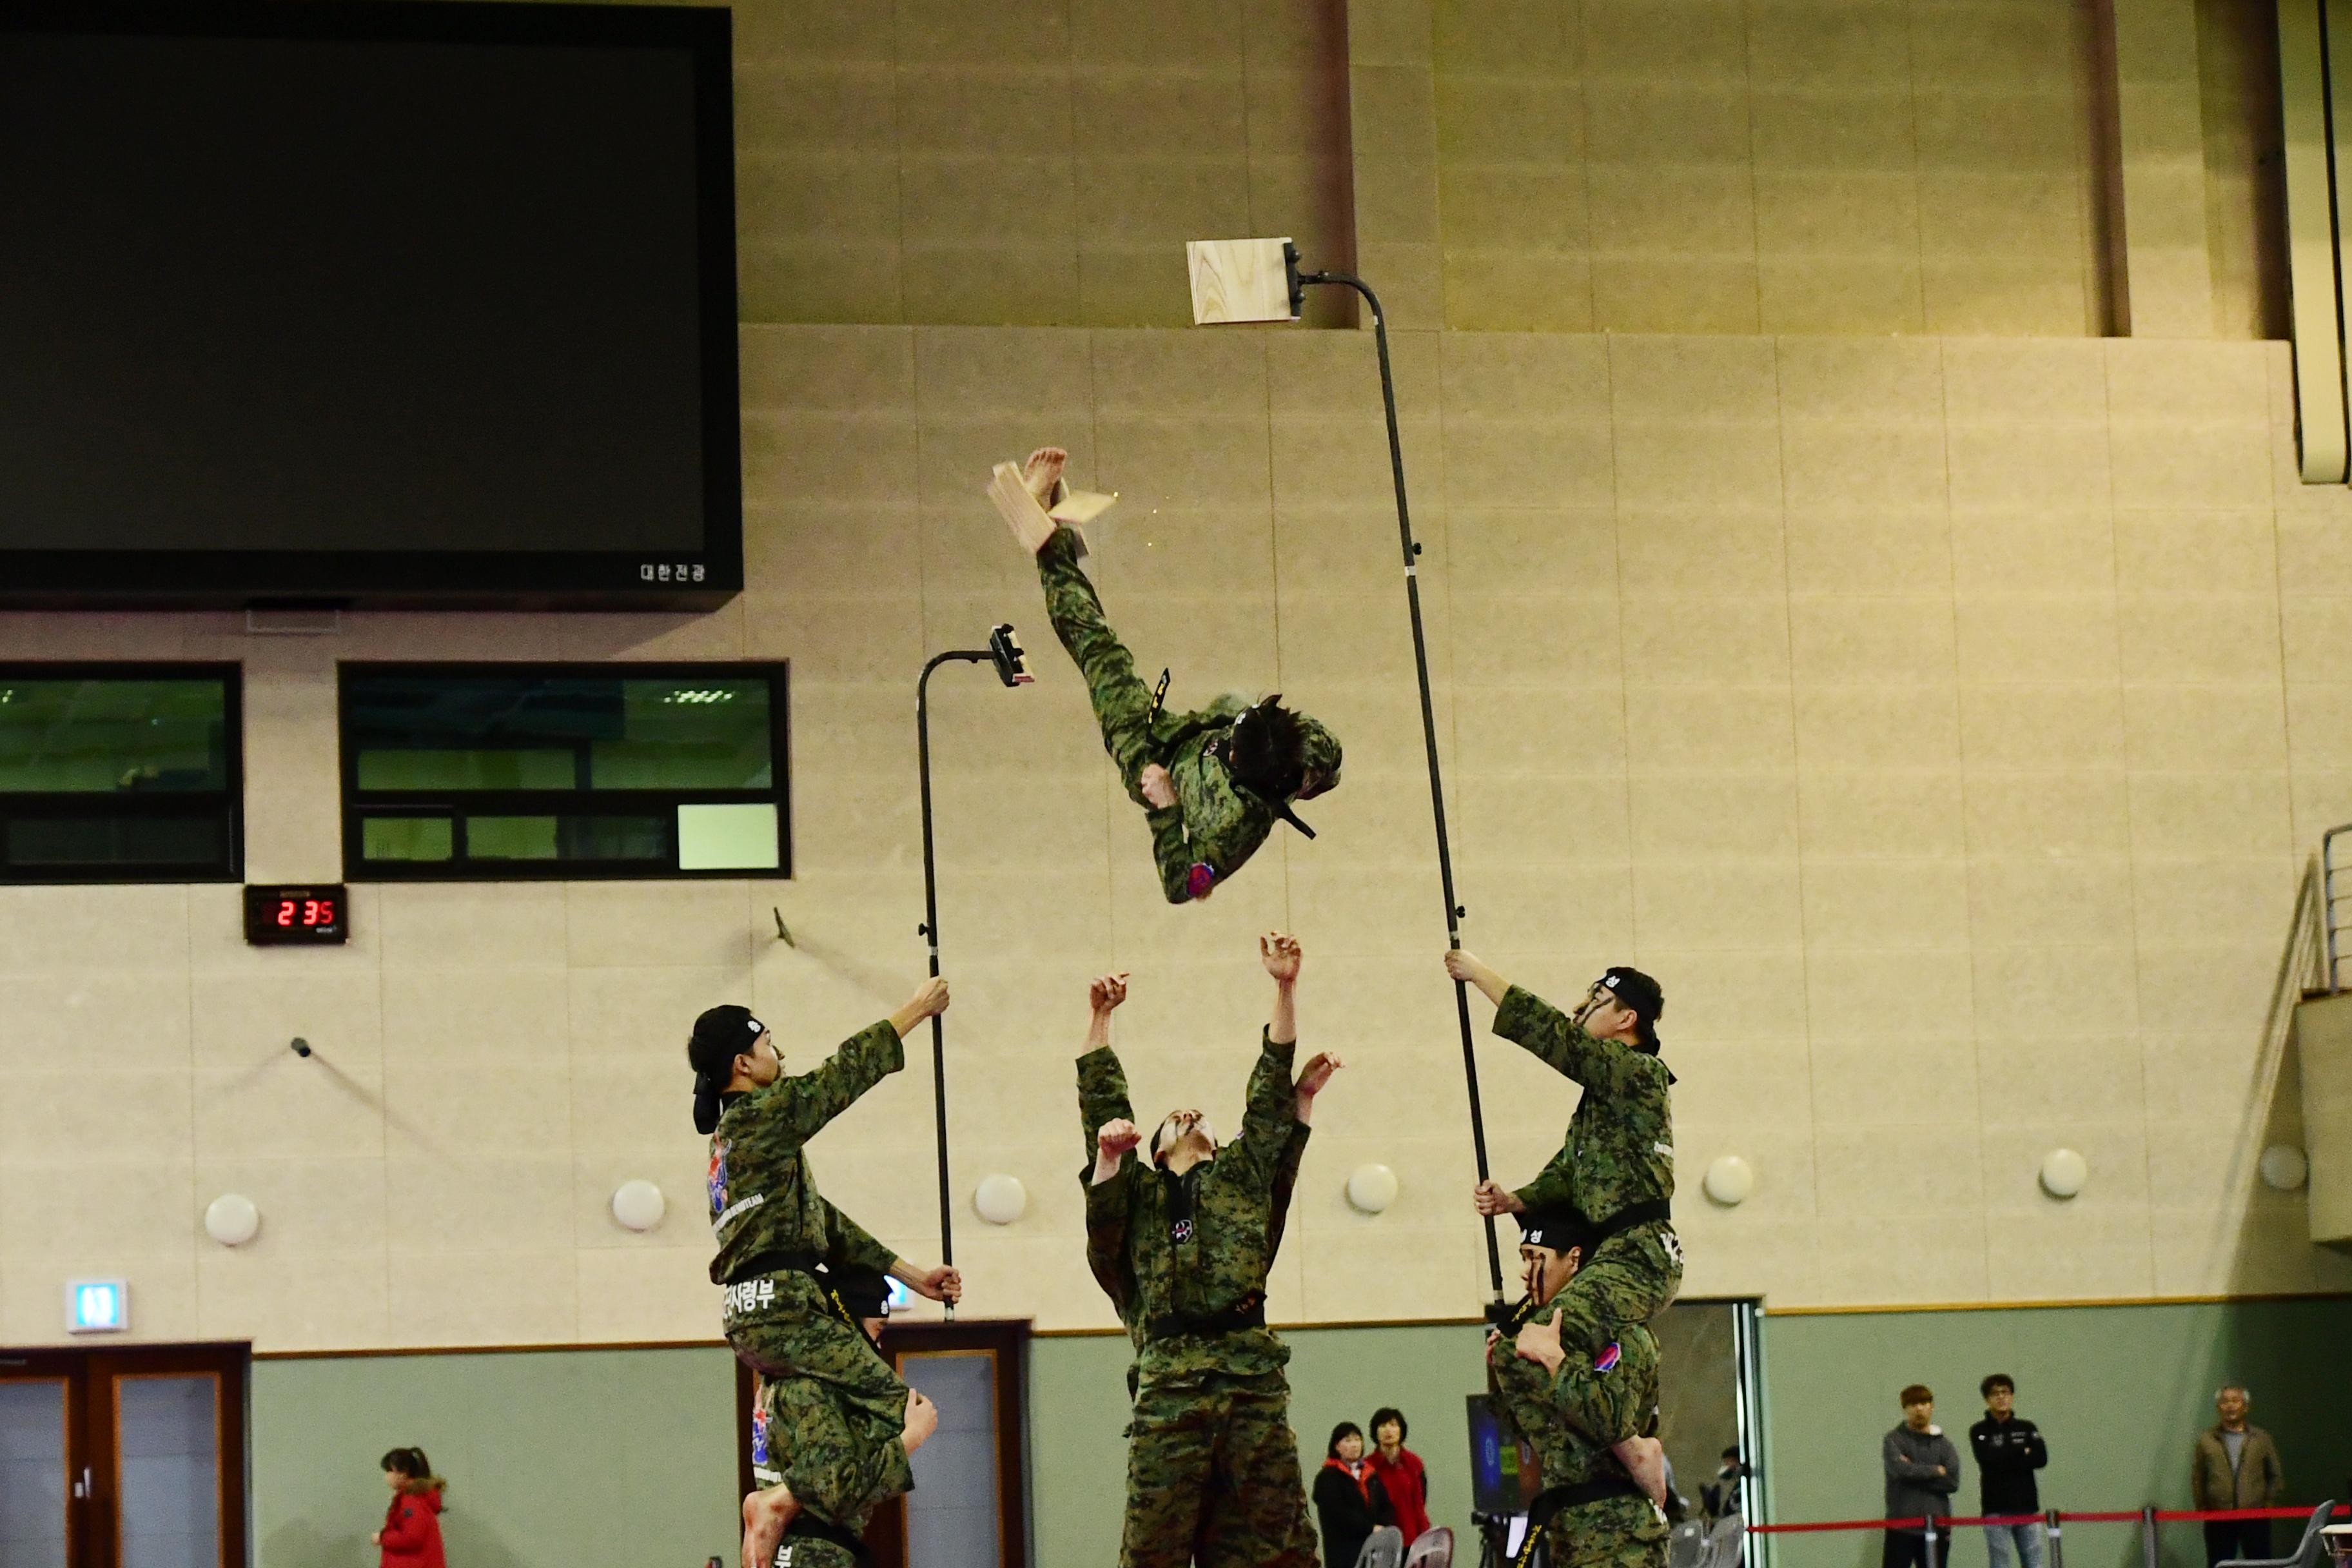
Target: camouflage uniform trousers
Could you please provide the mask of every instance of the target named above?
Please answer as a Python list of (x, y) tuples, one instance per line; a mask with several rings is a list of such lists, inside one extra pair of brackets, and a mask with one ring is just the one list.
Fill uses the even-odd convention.
[(1684, 1272), (1680, 1246), (1667, 1224), (1654, 1223), (1636, 1226), (1608, 1239), (1556, 1299), (1562, 1344), (1597, 1353), (1616, 1337), (1616, 1325), (1646, 1323), (1674, 1300)]
[(1127, 1503), (1119, 1568), (1316, 1568), (1318, 1554), (1302, 1482), (1297, 1440), (1287, 1417), (1288, 1386), (1282, 1371), (1241, 1377), (1203, 1369), (1143, 1374), (1131, 1421)]
[(784, 1479), (805, 1509), (830, 1522), (845, 1524), (879, 1501), (912, 1489), (913, 1480), (902, 1443), (909, 1390), (856, 1329), (828, 1315), (729, 1321), (728, 1337), (739, 1358), (761, 1376), (771, 1446)]
[(1607, 1498), (1558, 1513), (1547, 1528), (1546, 1540), (1551, 1568), (1664, 1568), (1669, 1528), (1660, 1511), (1644, 1498), (1621, 1496)]
[(1098, 595), (1078, 563), (1075, 534), (1062, 527), (1040, 551), (1037, 557), (1050, 619), (1057, 636), (1079, 668), (1108, 754), (1117, 765), (1130, 797), (1144, 805), (1139, 783), (1141, 769), (1153, 760), (1163, 738), (1154, 733), (1152, 692), (1136, 673), (1131, 656), (1108, 624)]
[[(905, 1453), (898, 1442), (903, 1425), (884, 1431), (869, 1418), (858, 1424), (866, 1429), (855, 1433), (843, 1405), (812, 1380), (796, 1377), (772, 1384), (762, 1377), (757, 1397), (765, 1432), (754, 1432), (754, 1476), (761, 1486), (785, 1480), (807, 1513), (861, 1536), (873, 1509), (911, 1489)], [(780, 1543), (773, 1562), (777, 1568), (856, 1568), (853, 1555), (834, 1542), (788, 1534)]]

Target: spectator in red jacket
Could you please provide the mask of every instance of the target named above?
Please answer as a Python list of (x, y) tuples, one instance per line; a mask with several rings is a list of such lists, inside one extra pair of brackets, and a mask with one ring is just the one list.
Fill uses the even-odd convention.
[(442, 1511), (445, 1482), (431, 1473), (430, 1464), (421, 1448), (396, 1448), (384, 1455), (381, 1462), (386, 1482), (394, 1493), (383, 1528), (375, 1532), (372, 1540), (381, 1547), (383, 1568), (446, 1568), (437, 1516)]
[(1408, 1547), (1432, 1526), (1426, 1508), (1428, 1487), (1423, 1461), (1403, 1447), (1408, 1426), (1401, 1410), (1385, 1406), (1374, 1413), (1370, 1422), (1375, 1447), (1369, 1461), (1390, 1499), (1394, 1521)]

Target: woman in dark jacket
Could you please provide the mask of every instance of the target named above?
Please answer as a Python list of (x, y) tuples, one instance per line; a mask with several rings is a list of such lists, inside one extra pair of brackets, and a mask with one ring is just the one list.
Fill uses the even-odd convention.
[(1376, 1528), (1393, 1523), (1388, 1495), (1363, 1458), (1364, 1441), (1361, 1430), (1353, 1422), (1341, 1422), (1332, 1430), (1326, 1463), (1317, 1475), (1312, 1492), (1321, 1528), (1325, 1568), (1353, 1568), (1368, 1538)]

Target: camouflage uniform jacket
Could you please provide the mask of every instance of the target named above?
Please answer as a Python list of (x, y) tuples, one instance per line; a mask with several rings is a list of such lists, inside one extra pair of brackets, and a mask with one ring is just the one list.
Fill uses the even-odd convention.
[(804, 1144), (866, 1091), (905, 1063), (898, 1031), (884, 1019), (845, 1042), (824, 1064), (809, 1073), (725, 1098), (719, 1127), (710, 1140), (708, 1193), (718, 1250), (709, 1271), (714, 1283), (726, 1284), (762, 1254), (780, 1253), (887, 1271), (898, 1257), (818, 1194), (804, 1152)]
[[(1655, 1340), (1644, 1326), (1631, 1323), (1618, 1329), (1618, 1339), (1595, 1358), (1570, 1352), (1556, 1375), (1516, 1354), (1511, 1337), (1499, 1338), (1489, 1349), (1489, 1384), (1499, 1411), (1537, 1452), (1545, 1489), (1610, 1478), (1630, 1479), (1611, 1450), (1618, 1441), (1652, 1431), (1657, 1408), (1659, 1353)], [(1664, 1540), (1664, 1523), (1647, 1499), (1635, 1494), (1606, 1497), (1555, 1516), (1555, 1561), (1562, 1560), (1562, 1535), (1577, 1540), (1569, 1560), (1590, 1558), (1607, 1538)], [(1557, 1310), (1556, 1305), (1538, 1311), (1539, 1321)]]
[(1168, 770), (1176, 797), (1175, 806), (1152, 808), (1137, 789), (1130, 793), (1144, 806), (1164, 895), (1171, 903), (1189, 900), (1188, 879), (1193, 864), (1206, 864), (1221, 886), (1257, 850), (1271, 832), (1276, 818), (1263, 799), (1236, 784), (1223, 759), (1211, 749), (1229, 733), (1234, 719), (1249, 706), (1245, 699), (1230, 694), (1191, 714), (1160, 714), (1152, 723), (1155, 742), (1174, 742), (1163, 753), (1140, 756), (1131, 773), (1126, 758), (1118, 758), (1122, 777), (1134, 777), (1144, 764), (1156, 761)]
[[(1266, 1041), (1251, 1075), (1241, 1135), (1179, 1178), (1134, 1153), (1103, 1184), (1091, 1181), (1097, 1131), (1106, 1121), (1134, 1119), (1124, 1073), (1114, 1051), (1107, 1047), (1087, 1053), (1077, 1063), (1082, 1120), (1088, 1161), (1079, 1174), (1086, 1196), (1089, 1265), (1138, 1347), (1138, 1366), (1144, 1376), (1202, 1370), (1252, 1376), (1277, 1370), (1288, 1362), (1289, 1349), (1265, 1326), (1212, 1336), (1182, 1333), (1155, 1339), (1149, 1331), (1156, 1321), (1173, 1315), (1208, 1318), (1263, 1300), (1267, 1274), (1282, 1234), (1281, 1203), (1286, 1203), (1308, 1130), (1298, 1125), (1289, 1068), (1296, 1045)], [(1189, 1188), (1192, 1209), (1188, 1225), (1176, 1218), (1183, 1194)]]
[(1674, 1190), (1670, 1074), (1655, 1054), (1620, 1041), (1594, 1039), (1561, 1011), (1515, 985), (1507, 994), (1493, 1023), (1494, 1033), (1513, 1041), (1583, 1088), (1562, 1147), (1534, 1181), (1515, 1194), (1530, 1207), (1567, 1202), (1595, 1224), (1602, 1222), (1633, 1204), (1671, 1199)]

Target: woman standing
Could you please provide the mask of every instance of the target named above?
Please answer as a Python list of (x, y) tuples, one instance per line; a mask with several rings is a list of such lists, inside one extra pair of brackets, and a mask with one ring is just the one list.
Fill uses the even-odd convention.
[(432, 1474), (429, 1462), (421, 1448), (408, 1447), (391, 1450), (380, 1461), (386, 1483), (394, 1493), (383, 1527), (372, 1538), (381, 1548), (383, 1568), (446, 1568), (438, 1521), (446, 1482)]
[(1364, 1441), (1360, 1428), (1351, 1422), (1342, 1422), (1332, 1429), (1326, 1463), (1317, 1475), (1313, 1493), (1322, 1533), (1325, 1568), (1354, 1568), (1366, 1542), (1377, 1528), (1392, 1524), (1387, 1496), (1363, 1458)]
[(1402, 1446), (1409, 1427), (1400, 1410), (1385, 1406), (1372, 1415), (1371, 1428), (1375, 1447), (1369, 1461), (1380, 1485), (1384, 1489), (1393, 1512), (1393, 1521), (1408, 1547), (1432, 1527), (1427, 1510), (1427, 1479), (1423, 1461)]

